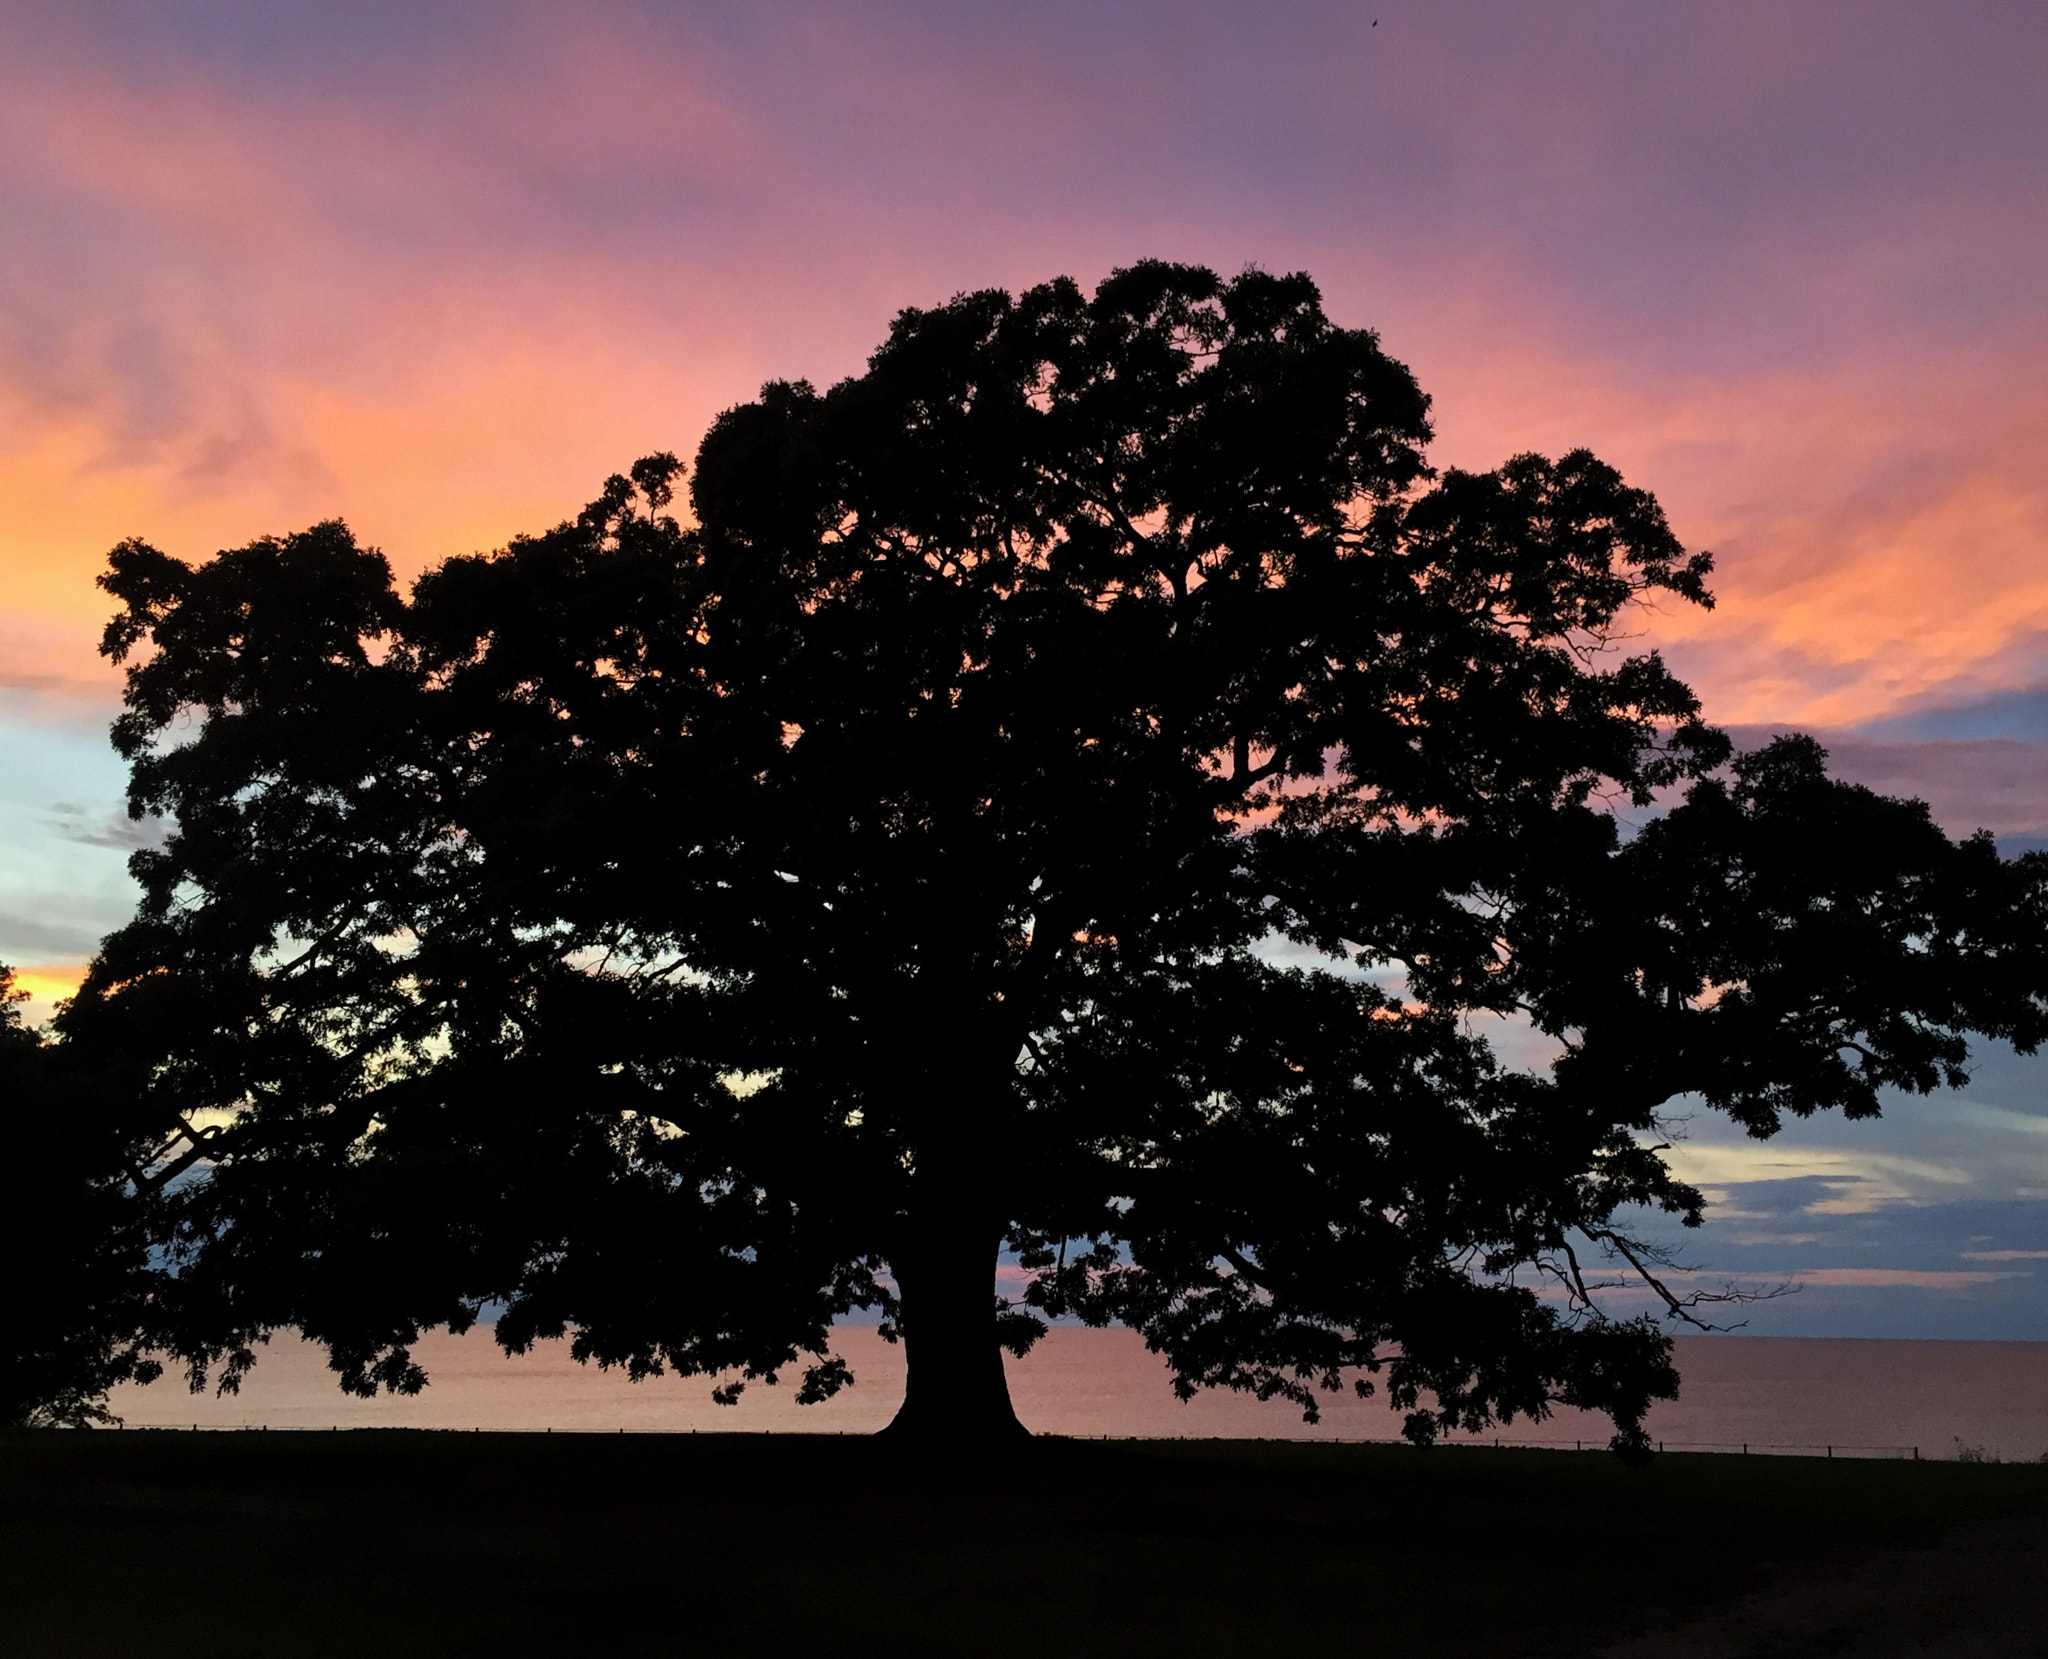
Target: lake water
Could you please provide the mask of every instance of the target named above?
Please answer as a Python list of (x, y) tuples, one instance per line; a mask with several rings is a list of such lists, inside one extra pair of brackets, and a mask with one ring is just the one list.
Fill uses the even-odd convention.
[[(434, 1381), (421, 1396), (360, 1401), (340, 1394), (319, 1350), (288, 1336), (272, 1340), (238, 1397), (193, 1396), (176, 1378), (116, 1391), (112, 1404), (132, 1427), (312, 1428), (385, 1426), (572, 1432), (871, 1432), (887, 1422), (901, 1397), (903, 1354), (866, 1327), (845, 1327), (838, 1343), (860, 1380), (830, 1403), (799, 1409), (789, 1382), (773, 1390), (756, 1384), (730, 1409), (712, 1404), (708, 1380), (665, 1377), (640, 1384), (573, 1362), (560, 1342), (516, 1358), (502, 1355), (486, 1331), (427, 1337), (417, 1352)], [(1653, 1412), (1649, 1432), (1669, 1446), (1836, 1447), (1836, 1455), (1952, 1457), (1964, 1446), (2012, 1461), (2048, 1453), (2048, 1343), (1815, 1339), (1720, 1336), (1677, 1339), (1683, 1396)], [(1163, 1364), (1130, 1331), (1057, 1328), (1022, 1362), (1009, 1362), (1013, 1395), (1022, 1420), (1037, 1432), (1079, 1436), (1379, 1440), (1397, 1438), (1400, 1419), (1380, 1401), (1329, 1395), (1321, 1426), (1310, 1428), (1286, 1404), (1209, 1391), (1184, 1406), (1172, 1396)], [(1500, 1433), (1504, 1442), (1603, 1445), (1608, 1432), (1601, 1420), (1562, 1412), (1541, 1425), (1519, 1421)]]

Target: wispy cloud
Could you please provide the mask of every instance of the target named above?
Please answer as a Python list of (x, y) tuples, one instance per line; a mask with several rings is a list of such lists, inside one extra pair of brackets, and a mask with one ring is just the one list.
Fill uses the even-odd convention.
[(2031, 369), (2048, 337), (2035, 283), (2048, 235), (2032, 205), (2048, 144), (2033, 114), (2039, 31), (1995, 10), (1932, 25), (1922, 11), (1610, 7), (1529, 18), (1398, 8), (1366, 30), (1351, 7), (1303, 5), (1281, 20), (1196, 4), (1166, 34), (1115, 10), (801, 7), (747, 14), (681, 3), (512, 12), (461, 5), (333, 22), (296, 12), (241, 29), (182, 27), (171, 13), (115, 32), (86, 12), (0, 22), (0, 211), (23, 230), (0, 260), (0, 482), (18, 611), (71, 624), (101, 613), (89, 577), (107, 544), (141, 530), (194, 554), (339, 511), (408, 568), (559, 519), (625, 458), (658, 445), (687, 450), (712, 415), (772, 374), (828, 378), (856, 367), (896, 306), (1068, 270), (1086, 280), (1140, 253), (1313, 269), (1343, 320), (1377, 325), (1437, 394), (1444, 460), (1487, 465), (1514, 449), (1592, 443), (1665, 498), (1680, 532), (1721, 555), (1717, 612), (1671, 611), (1655, 629), (1725, 719), (1846, 725), (1936, 700), (2041, 684), (2048, 393)]
[[(1662, 498), (1681, 537), (1717, 553), (1715, 611), (1666, 606), (1645, 627), (1723, 723), (1824, 731), (1841, 775), (1929, 799), (1949, 830), (2048, 837), (2048, 381), (2044, 383), (2048, 37), (2029, 8), (1830, 2), (1471, 8), (1309, 3), (1256, 10), (1194, 0), (1163, 30), (1147, 8), (628, 2), (516, 8), (454, 0), (417, 8), (0, 8), (0, 733), (0, 949), (43, 964), (81, 961), (133, 900), (123, 858), (149, 831), (121, 820), (103, 734), (119, 678), (93, 651), (108, 603), (92, 582), (110, 545), (136, 533), (190, 558), (339, 513), (407, 573), (572, 514), (610, 470), (655, 447), (688, 452), (713, 416), (773, 376), (853, 373), (899, 306), (1066, 272), (1088, 281), (1139, 255), (1313, 271), (1339, 321), (1376, 327), (1437, 397), (1440, 463), (1488, 467), (1515, 450), (1592, 446)], [(2048, 1193), (2033, 1075), (2009, 1064), (1953, 1109), (1902, 1104), (1877, 1125), (1796, 1125), (1775, 1143), (1685, 1142), (1673, 1161), (1717, 1196), (1707, 1239), (1743, 1260), (1794, 1249), (1819, 1272), (1932, 1272), (1961, 1245), (1913, 1229), (1972, 1201)], [(1836, 1257), (1876, 1239), (1928, 1244), (1883, 1270)], [(1544, 1045), (1504, 1027), (1502, 1044), (1535, 1065)], [(1808, 1279), (1822, 1293), (1913, 1287)]]
[[(1808, 1146), (1775, 1142), (1687, 1142), (1672, 1145), (1665, 1157), (1681, 1178), (1698, 1185), (1720, 1188), (1779, 1182), (1812, 1182), (1826, 1194), (1803, 1205), (1804, 1213), (1816, 1215), (1866, 1214), (1892, 1204), (1921, 1201), (1972, 1183), (1972, 1173), (1962, 1165), (1899, 1155), (1876, 1146), (1844, 1148)], [(1739, 1211), (1740, 1216), (1755, 1216), (1761, 1212)]]
[(97, 813), (76, 804), (60, 802), (50, 806), (48, 822), (55, 834), (64, 840), (78, 844), (127, 851), (133, 851), (161, 845), (168, 828), (166, 820), (155, 815), (147, 815), (138, 821), (122, 813)]
[(1877, 1287), (1902, 1287), (1942, 1291), (1962, 1290), (2030, 1274), (2006, 1271), (1955, 1271), (1887, 1268), (1822, 1268), (1798, 1270), (1789, 1276), (1795, 1283), (1832, 1286)]
[(39, 916), (0, 912), (0, 960), (16, 956), (29, 960), (45, 957), (75, 959), (88, 955), (96, 948), (99, 936), (90, 921), (59, 916)]

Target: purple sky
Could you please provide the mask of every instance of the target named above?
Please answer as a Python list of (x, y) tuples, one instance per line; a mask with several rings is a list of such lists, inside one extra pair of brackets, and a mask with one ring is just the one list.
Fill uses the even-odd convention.
[[(1440, 462), (1488, 466), (1518, 449), (1589, 445), (1663, 499), (1681, 536), (1719, 556), (1719, 609), (1651, 624), (1715, 716), (1753, 737), (1797, 724), (1826, 732), (1846, 773), (1931, 799), (1952, 830), (2048, 839), (2048, 11), (2036, 4), (1057, 5), (106, 5), (0, 4), (0, 847), (0, 951), (54, 995), (128, 906), (117, 771), (101, 737), (113, 684), (93, 656), (104, 550), (132, 533), (189, 556), (338, 512), (408, 569), (560, 520), (638, 453), (692, 447), (709, 418), (774, 374), (826, 380), (856, 369), (899, 306), (1157, 256), (1313, 272), (1340, 322), (1373, 325), (1437, 398)], [(1967, 1251), (2048, 1244), (2048, 1107), (2030, 1070), (1994, 1062), (1969, 1107), (1911, 1107), (1877, 1131), (1834, 1123), (1778, 1145), (1792, 1165), (1705, 1160), (1730, 1181), (1728, 1210), (1794, 1216), (1759, 1239), (1877, 1228), (1877, 1245), (1756, 1244), (1776, 1264), (1962, 1271)], [(2022, 1278), (1907, 1294), (2011, 1333), (2048, 1336), (2048, 1298)], [(1996, 1208), (1936, 1248), (1962, 1205)]]

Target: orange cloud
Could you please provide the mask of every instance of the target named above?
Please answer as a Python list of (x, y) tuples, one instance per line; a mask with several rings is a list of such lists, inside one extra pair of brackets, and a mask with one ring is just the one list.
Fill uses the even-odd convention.
[[(2037, 307), (1969, 306), (1942, 261), (1981, 247), (1993, 273), (2025, 267), (2009, 200), (1902, 179), (1819, 236), (1796, 196), (1764, 199), (1728, 244), (1730, 205), (1679, 140), (1697, 127), (1722, 144), (1778, 121), (1819, 155), (1830, 127), (1713, 31), (1589, 92), (1576, 47), (1517, 32), (1510, 63), (1448, 24), (1395, 76), (1382, 37), (1302, 20), (1283, 106), (1306, 125), (1235, 186), (1196, 161), (1234, 153), (1183, 95), (1232, 56), (1190, 46), (1171, 74), (1101, 92), (1054, 49), (997, 31), (827, 15), (737, 48), (717, 22), (620, 10), (592, 28), (530, 16), (493, 28), (488, 52), (435, 36), (414, 64), (395, 46), (376, 76), (236, 74), (174, 52), (126, 72), (86, 51), (0, 73), (0, 176), (59, 206), (57, 235), (23, 240), (3, 280), (15, 330), (0, 353), (0, 677), (110, 684), (89, 653), (105, 602), (91, 584), (106, 547), (132, 533), (189, 556), (338, 513), (409, 571), (570, 514), (612, 469), (657, 446), (687, 451), (712, 416), (772, 374), (829, 379), (856, 367), (898, 305), (1066, 270), (1086, 279), (1141, 253), (1312, 269), (1341, 321), (1374, 324), (1438, 396), (1443, 461), (1489, 466), (1515, 449), (1592, 446), (1664, 500), (1681, 535), (1720, 554), (1717, 611), (1668, 607), (1648, 625), (1725, 722), (1843, 725), (1924, 700), (2031, 684), (2048, 656), (2048, 504), (2037, 465), (2048, 436)], [(1594, 260), (1547, 245), (1663, 206), (1668, 191), (1700, 221), (1674, 256), (1642, 230), (1608, 261), (1652, 279), (1690, 262), (1716, 275), (1705, 290), (1650, 294), (1620, 319)], [(1316, 77), (1355, 60), (1414, 180), (1339, 159), (1352, 103)], [(1834, 62), (1834, 34), (1816, 23), (1780, 45)], [(1728, 68), (1714, 100), (1696, 96), (1705, 61)], [(1724, 314), (1756, 338), (1738, 351), (1711, 325)], [(1586, 50), (1651, 50), (1607, 34)], [(1449, 107), (1488, 112), (1438, 131)]]
[(15, 968), (14, 990), (27, 993), (27, 1000), (19, 1005), (26, 1022), (38, 1025), (54, 1012), (57, 1003), (75, 994), (86, 972), (84, 963)]
[(1717, 553), (1713, 611), (1665, 603), (1647, 629), (1647, 642), (1665, 647), (1704, 694), (1711, 717), (1724, 722), (1838, 726), (1877, 718), (1932, 695), (1964, 696), (2033, 684), (2041, 672), (2039, 641), (2048, 636), (2048, 492), (2036, 460), (2048, 442), (2048, 395), (2009, 366), (2040, 355), (2031, 341), (2006, 341), (2001, 365), (1984, 354), (1890, 355), (1877, 364), (1649, 381), (1621, 366), (1524, 350), (1450, 365), (1425, 379), (1438, 390), (1444, 453), (1461, 464), (1484, 465), (1514, 449), (1590, 446), (1658, 495), (1683, 539)]

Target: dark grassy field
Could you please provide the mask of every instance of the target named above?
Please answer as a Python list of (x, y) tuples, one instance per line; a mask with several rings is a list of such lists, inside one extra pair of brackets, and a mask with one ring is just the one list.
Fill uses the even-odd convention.
[(131, 1431), (0, 1435), (0, 1651), (10, 1655), (455, 1655), (631, 1651), (637, 1654), (1239, 1655), (1321, 1653), (1490, 1655), (1586, 1653), (1684, 1625), (1756, 1589), (1796, 1597), (1809, 1587), (1928, 1578), (1914, 1614), (1883, 1613), (1888, 1639), (2029, 1621), (1941, 1563), (2030, 1548), (2048, 1513), (2048, 1468), (1670, 1455), (1639, 1471), (1599, 1454), (1228, 1443), (1034, 1443), (1012, 1462), (971, 1480), (906, 1469), (870, 1441), (724, 1437), (469, 1435), (396, 1432), (189, 1434)]

